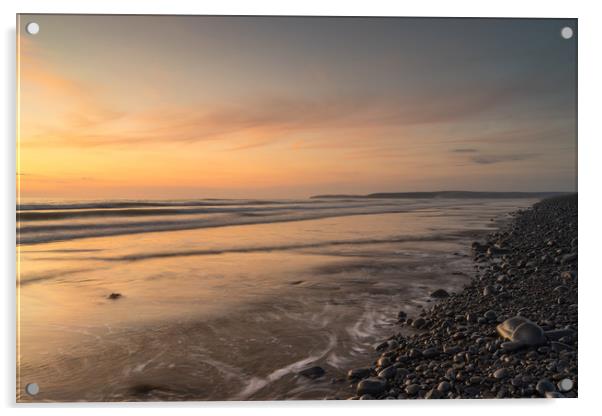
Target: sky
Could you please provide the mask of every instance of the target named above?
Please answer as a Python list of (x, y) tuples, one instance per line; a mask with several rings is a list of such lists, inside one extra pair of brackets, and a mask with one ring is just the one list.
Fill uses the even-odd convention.
[[(458, 190), (493, 191), (576, 191), (576, 77), (577, 53), (576, 36), (567, 40), (559, 34), (566, 25), (577, 31), (576, 19), (293, 18), (289, 17), (34, 15), (20, 15), (18, 27), (18, 187), (21, 199), (288, 198), (308, 197), (315, 194)], [(25, 24), (36, 21), (41, 27), (38, 35), (27, 34)]]

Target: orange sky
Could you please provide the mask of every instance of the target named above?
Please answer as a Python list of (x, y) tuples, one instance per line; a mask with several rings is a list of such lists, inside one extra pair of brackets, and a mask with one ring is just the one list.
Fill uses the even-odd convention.
[[(573, 21), (477, 21), (422, 19), (336, 19), (244, 18), (22, 15), (19, 27), (19, 127), (18, 180), (22, 198), (122, 198), (301, 197), (319, 193), (358, 193), (444, 189), (550, 191), (575, 190), (576, 167), (574, 43), (558, 37), (556, 30)], [(41, 32), (33, 37), (23, 30), (28, 21), (40, 22)], [(498, 39), (510, 29), (523, 40)], [(405, 29), (412, 32), (411, 42), (403, 37)], [(551, 72), (538, 76), (539, 67)]]

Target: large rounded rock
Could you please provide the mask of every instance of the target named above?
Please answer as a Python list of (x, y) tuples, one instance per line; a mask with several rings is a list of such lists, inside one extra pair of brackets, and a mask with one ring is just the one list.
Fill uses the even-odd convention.
[(378, 378), (368, 378), (359, 382), (357, 386), (357, 395), (362, 396), (367, 394), (372, 396), (377, 397), (384, 392), (386, 388), (386, 384), (385, 380)]
[(506, 320), (497, 326), (497, 331), (499, 335), (515, 344), (515, 346), (538, 346), (546, 343), (547, 340), (543, 330), (540, 326), (521, 316), (516, 316)]

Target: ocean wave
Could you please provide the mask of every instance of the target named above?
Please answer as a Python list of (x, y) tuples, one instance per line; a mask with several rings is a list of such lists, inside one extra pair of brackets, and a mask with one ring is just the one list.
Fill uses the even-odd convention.
[(101, 209), (141, 208), (164, 207), (168, 207), (205, 206), (210, 207), (214, 206), (255, 205), (268, 205), (289, 204), (293, 202), (303, 204), (321, 204), (331, 202), (323, 200), (262, 200), (212, 199), (205, 199), (201, 200), (167, 200), (145, 201), (128, 200), (124, 201), (100, 201), (80, 202), (64, 203), (60, 202), (54, 203), (35, 203), (17, 204), (17, 211), (59, 210)]
[(63, 222), (57, 224), (27, 225), (20, 223), (17, 232), (17, 245), (35, 244), (84, 238), (110, 236), (139, 233), (173, 231), (206, 228), (299, 221), (336, 217), (407, 212), (409, 208), (404, 208), (397, 206), (370, 206), (360, 205), (352, 207), (331, 206), (327, 209), (315, 210), (308, 209), (288, 210), (273, 213), (273, 215), (247, 215), (258, 213), (253, 211), (240, 215), (239, 211), (216, 218), (195, 218), (178, 221), (139, 221), (108, 223), (86, 223), (82, 224)]
[[(336, 209), (345, 209), (369, 206), (374, 206), (374, 203), (362, 203), (350, 205), (335, 204), (326, 202), (318, 206), (307, 206), (298, 203), (292, 204), (279, 204), (272, 206), (242, 205), (226, 205), (219, 207), (191, 208), (123, 208), (101, 209), (88, 209), (82, 210), (71, 208), (60, 210), (26, 210), (17, 212), (16, 216), (17, 222), (52, 220), (56, 220), (76, 218), (113, 217), (161, 216), (201, 214), (232, 213), (246, 213), (249, 215), (255, 215), (263, 212), (295, 210), (313, 210)], [(394, 204), (377, 204), (380, 206), (385, 205), (396, 205)]]
[(410, 235), (396, 236), (385, 238), (348, 239), (342, 240), (333, 240), (317, 242), (282, 244), (254, 246), (233, 247), (209, 249), (182, 250), (174, 251), (163, 251), (129, 254), (121, 256), (97, 256), (87, 257), (83, 260), (89, 260), (113, 262), (129, 262), (140, 261), (150, 259), (180, 257), (216, 255), (236, 253), (256, 253), (278, 251), (285, 251), (342, 246), (388, 244), (395, 243), (425, 241), (442, 241), (446, 239), (451, 239), (465, 237), (470, 233), (468, 232), (456, 231), (458, 232), (443, 233), (424, 235)]

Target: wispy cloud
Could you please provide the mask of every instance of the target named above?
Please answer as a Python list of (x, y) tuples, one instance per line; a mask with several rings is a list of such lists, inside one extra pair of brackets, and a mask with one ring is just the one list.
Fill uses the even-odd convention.
[[(24, 146), (59, 146), (82, 147), (109, 146), (135, 146), (158, 142), (166, 144), (212, 141), (225, 141), (225, 150), (240, 150), (264, 146), (293, 137), (318, 131), (326, 135), (331, 131), (348, 129), (363, 130), (376, 130), (392, 127), (411, 127), (460, 122), (501, 106), (523, 94), (524, 79), (508, 85), (493, 86), (486, 90), (478, 89), (466, 91), (461, 95), (445, 93), (435, 96), (406, 97), (392, 96), (335, 96), (306, 99), (298, 97), (256, 97), (252, 103), (236, 106), (216, 103), (209, 109), (203, 104), (167, 104), (161, 108), (120, 110), (111, 107), (102, 99), (98, 88), (67, 77), (39, 59), (26, 65), (22, 75), (30, 85), (37, 85), (51, 97), (63, 97), (61, 104), (67, 107), (53, 110), (58, 114), (48, 125), (39, 120), (34, 129), (24, 129)], [(458, 153), (471, 153), (477, 149), (454, 149)]]
[(471, 157), (471, 161), (477, 164), (485, 165), (492, 164), (507, 162), (522, 161), (531, 159), (535, 158), (539, 156), (539, 154), (533, 153), (524, 153), (522, 154), (493, 155), (480, 155)]
[(477, 153), (478, 151), (477, 149), (473, 148), (458, 148), (450, 150), (454, 153)]

